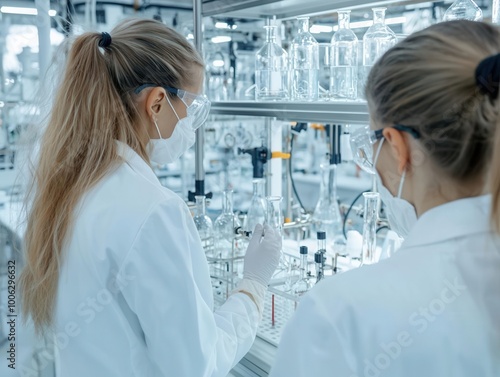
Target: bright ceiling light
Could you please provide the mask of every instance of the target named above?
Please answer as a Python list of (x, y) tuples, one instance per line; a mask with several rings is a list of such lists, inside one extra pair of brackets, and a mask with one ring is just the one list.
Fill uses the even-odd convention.
[(229, 36), (216, 36), (211, 38), (212, 43), (222, 43), (229, 42), (233, 39)]
[[(0, 12), (6, 14), (28, 15), (33, 15), (37, 16), (38, 12), (36, 8), (16, 7), (3, 6), (0, 8)], [(48, 10), (49, 16), (55, 16), (58, 12), (55, 10)]]

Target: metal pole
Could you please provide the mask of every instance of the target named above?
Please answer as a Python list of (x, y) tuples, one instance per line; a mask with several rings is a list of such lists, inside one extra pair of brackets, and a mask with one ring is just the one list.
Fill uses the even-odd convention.
[[(204, 159), (204, 129), (202, 125), (196, 132), (195, 159), (195, 195), (201, 195), (205, 195), (204, 181), (205, 175), (204, 167), (203, 163)], [(202, 0), (193, 0), (194, 31), (194, 40), (195, 46), (199, 53), (203, 56), (202, 49)], [(193, 195), (188, 195), (190, 196), (190, 200), (195, 198), (191, 198)]]
[(50, 31), (50, 18), (49, 14), (50, 6), (50, 0), (36, 0), (37, 16), (36, 20), (37, 20), (38, 35), (39, 45), (39, 59), (40, 79), (42, 80), (47, 72), (48, 68), (50, 64), (51, 54)]

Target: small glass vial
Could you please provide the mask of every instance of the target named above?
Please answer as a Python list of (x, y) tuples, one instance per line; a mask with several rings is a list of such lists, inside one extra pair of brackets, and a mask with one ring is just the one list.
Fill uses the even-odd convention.
[(206, 200), (205, 196), (195, 196), (196, 204), (196, 210), (195, 215), (193, 219), (199, 234), (203, 248), (208, 255), (212, 254), (214, 250), (213, 227), (212, 221), (206, 214)]

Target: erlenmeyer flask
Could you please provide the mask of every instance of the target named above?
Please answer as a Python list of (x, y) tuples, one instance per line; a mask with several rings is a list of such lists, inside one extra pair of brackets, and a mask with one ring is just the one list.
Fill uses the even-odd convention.
[(350, 11), (339, 11), (338, 14), (339, 29), (333, 36), (331, 40), (332, 51), (331, 60), (330, 93), (334, 99), (357, 99), (358, 63), (358, 39), (355, 33), (351, 30), (349, 25), (350, 19)]
[(312, 283), (307, 275), (308, 271), (308, 263), (307, 259), (308, 253), (308, 249), (305, 245), (300, 248), (300, 266), (299, 268), (300, 272), (299, 279), (292, 287), (292, 294), (300, 296), (304, 294), (312, 287)]
[(263, 224), (266, 219), (266, 203), (264, 197), (264, 187), (265, 179), (253, 179), (253, 194), (250, 206), (248, 210), (247, 215), (244, 222), (244, 230), (252, 233), (254, 229), (257, 224)]
[(314, 101), (318, 99), (318, 84), (319, 62), (319, 50), (318, 43), (309, 31), (309, 17), (299, 17), (299, 32), (292, 42), (290, 52), (291, 66), (291, 71), (292, 99), (300, 101)]
[(263, 47), (256, 53), (255, 62), (255, 82), (256, 84), (255, 99), (264, 101), (269, 100), (284, 100), (288, 99), (288, 56), (285, 50), (281, 46), (276, 43), (276, 34), (277, 26), (265, 26), (266, 32), (266, 41)]
[(208, 255), (212, 256), (214, 246), (213, 233), (213, 227), (211, 219), (206, 215), (205, 196), (195, 196), (196, 204), (196, 210), (195, 215), (193, 219), (199, 234), (203, 248)]
[(235, 256), (239, 253), (238, 244), (235, 240), (235, 228), (240, 226), (239, 222), (233, 211), (233, 190), (223, 190), (222, 212), (215, 221), (214, 226), (215, 252), (216, 256), (220, 256), (222, 258), (230, 258)]
[(337, 199), (337, 192), (336, 173), (337, 165), (333, 164), (320, 164), (321, 174), (320, 196), (316, 206), (312, 217), (313, 229), (314, 233), (322, 231), (326, 233), (326, 237), (330, 244), (333, 241), (338, 242), (341, 237), (343, 243), (342, 227), (342, 219)]
[(386, 8), (373, 8), (373, 24), (363, 36), (363, 64), (366, 70), (365, 74), (367, 74), (369, 70), (383, 54), (397, 43), (397, 38), (395, 34), (385, 23), (385, 14)]
[(473, 0), (456, 0), (447, 10), (444, 15), (443, 21), (449, 21), (463, 19), (473, 21), (481, 21), (483, 18), (482, 10), (480, 8)]

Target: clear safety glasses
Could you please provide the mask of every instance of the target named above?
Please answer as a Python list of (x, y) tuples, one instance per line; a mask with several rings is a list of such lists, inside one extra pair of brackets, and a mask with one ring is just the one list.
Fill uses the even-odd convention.
[[(364, 127), (356, 130), (350, 134), (350, 143), (354, 161), (361, 169), (371, 174), (375, 174), (376, 170), (374, 165), (373, 146), (377, 141), (383, 138), (383, 129), (371, 130), (368, 125)], [(402, 125), (396, 125), (391, 127), (397, 130), (410, 133), (414, 138), (418, 139), (421, 135), (414, 128)]]
[[(193, 130), (198, 129), (206, 120), (209, 114), (211, 105), (210, 101), (203, 95), (195, 94), (184, 90), (166, 86), (161, 86), (168, 92), (173, 94), (177, 96), (185, 105), (187, 109), (187, 116), (193, 116), (194, 120), (192, 126)], [(155, 87), (160, 86), (155, 84), (144, 84), (135, 89), (135, 94), (139, 94), (142, 90), (148, 87)]]

